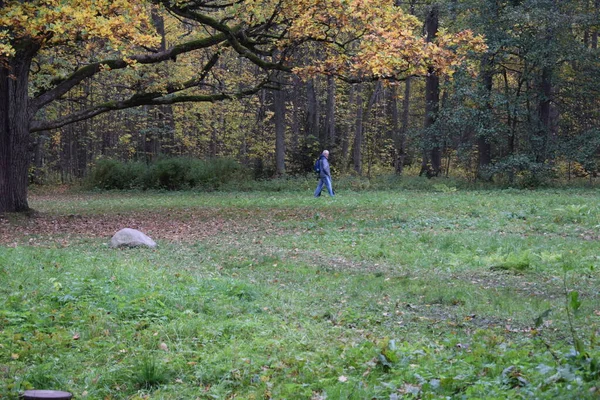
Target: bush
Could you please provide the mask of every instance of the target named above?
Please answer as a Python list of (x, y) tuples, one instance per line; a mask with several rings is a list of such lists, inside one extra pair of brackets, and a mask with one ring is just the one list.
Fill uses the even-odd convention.
[(190, 173), (190, 183), (191, 187), (195, 187), (207, 189), (217, 189), (223, 186), (223, 185), (236, 179), (241, 171), (240, 165), (234, 160), (226, 158), (217, 158), (203, 161), (197, 161), (197, 163)]
[(89, 179), (91, 186), (101, 189), (130, 189), (143, 187), (146, 170), (146, 166), (142, 163), (136, 162), (128, 163), (124, 163), (113, 160), (105, 159), (97, 162), (90, 175)]
[(554, 171), (547, 164), (535, 162), (525, 155), (515, 155), (506, 158), (488, 167), (480, 173), (482, 178), (491, 180), (498, 185), (503, 186), (515, 186), (519, 188), (534, 188), (548, 185), (554, 177)]
[(186, 158), (165, 158), (157, 161), (150, 170), (151, 181), (153, 184), (148, 188), (157, 188), (171, 190), (177, 190), (188, 189), (194, 187), (194, 181), (191, 176), (197, 160)]
[(238, 178), (241, 169), (238, 163), (230, 159), (221, 159), (201, 160), (189, 158), (177, 157), (175, 158), (164, 158), (149, 166), (139, 162), (129, 162), (125, 163), (113, 160), (100, 160), (92, 170), (89, 180), (90, 186), (101, 189), (116, 189), (120, 190), (127, 189), (154, 189), (181, 190), (199, 188), (210, 190), (214, 190)]

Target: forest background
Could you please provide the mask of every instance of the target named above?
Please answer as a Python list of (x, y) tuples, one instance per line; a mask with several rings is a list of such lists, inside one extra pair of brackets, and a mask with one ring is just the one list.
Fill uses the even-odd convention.
[[(600, 1), (498, 0), (398, 1), (388, 4), (401, 12), (395, 26), (375, 11), (380, 2), (300, 2), (292, 24), (281, 3), (241, 2), (233, 6), (219, 1), (167, 2), (98, 2), (93, 8), (85, 2), (0, 2), (4, 10), (2, 37), (4, 52), (5, 108), (20, 108), (8, 90), (18, 72), (12, 62), (22, 56), (25, 39), (41, 42), (30, 57), (28, 86), (30, 118), (28, 126), (26, 164), (15, 163), (14, 168), (28, 166), (27, 183), (70, 183), (88, 177), (100, 161), (100, 177), (115, 176), (125, 168), (113, 163), (138, 162), (137, 170), (169, 156), (196, 159), (228, 159), (217, 165), (244, 171), (244, 179), (307, 175), (318, 153), (329, 148), (334, 175), (373, 176), (392, 173), (449, 176), (516, 186), (538, 186), (557, 178), (588, 177), (591, 183), (599, 170), (600, 140), (600, 67), (598, 45)], [(403, 47), (376, 48), (375, 36), (396, 35)], [(3, 193), (22, 192), (22, 184), (3, 177)], [(16, 202), (2, 207), (5, 211), (27, 209), (21, 194)], [(172, 176), (187, 163), (179, 161), (164, 166)], [(144, 186), (138, 181), (115, 183), (113, 187)], [(51, 5), (61, 17), (48, 25)], [(15, 135), (2, 124), (4, 141)], [(9, 172), (11, 155), (1, 157)], [(30, 4), (27, 11), (15, 3)], [(162, 57), (160, 64), (148, 59)], [(245, 26), (240, 36), (236, 27)]]

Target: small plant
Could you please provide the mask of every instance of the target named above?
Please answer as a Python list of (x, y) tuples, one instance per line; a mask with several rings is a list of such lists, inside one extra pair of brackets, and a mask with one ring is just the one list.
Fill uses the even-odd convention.
[(492, 262), (495, 264), (491, 266), (491, 270), (501, 270), (516, 273), (521, 273), (530, 268), (531, 266), (532, 255), (530, 251), (521, 251), (521, 252), (505, 254), (498, 254), (491, 257)]
[(23, 389), (29, 389), (59, 390), (64, 387), (65, 383), (60, 374), (60, 367), (48, 363), (44, 363), (36, 366), (32, 369), (30, 371), (23, 382)]
[(434, 184), (433, 187), (435, 191), (445, 193), (453, 193), (457, 191), (457, 188), (452, 186), (453, 187), (448, 186), (445, 184)]
[[(565, 301), (565, 309), (567, 317), (567, 321), (573, 345), (573, 350), (562, 357), (552, 350), (551, 345), (542, 339), (544, 344), (558, 363), (568, 365), (574, 370), (579, 372), (585, 381), (594, 381), (600, 379), (600, 358), (592, 353), (596, 345), (596, 330), (592, 330), (588, 348), (578, 333), (575, 324), (575, 318), (579, 313), (581, 309), (582, 303), (579, 297), (579, 292), (575, 290), (569, 290), (567, 283), (568, 275), (573, 269), (569, 264), (565, 263), (563, 266), (563, 285)], [(549, 309), (536, 318), (535, 323), (536, 330), (541, 326), (552, 310)]]
[(169, 380), (170, 374), (163, 364), (159, 362), (153, 357), (147, 356), (142, 359), (136, 366), (133, 375), (133, 383), (138, 387), (142, 389), (152, 389), (160, 385), (165, 383)]

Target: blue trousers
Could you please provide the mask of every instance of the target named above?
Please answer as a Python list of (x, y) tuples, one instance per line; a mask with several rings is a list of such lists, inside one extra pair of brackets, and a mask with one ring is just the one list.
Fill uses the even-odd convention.
[(319, 197), (323, 188), (324, 184), (325, 185), (327, 189), (330, 196), (334, 198), (334, 193), (332, 187), (331, 178), (328, 176), (324, 176), (326, 177), (321, 177), (318, 184), (314, 194), (315, 197)]

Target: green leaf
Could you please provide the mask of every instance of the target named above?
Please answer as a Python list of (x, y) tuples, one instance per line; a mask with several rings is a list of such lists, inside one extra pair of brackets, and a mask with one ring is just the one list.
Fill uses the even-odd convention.
[(545, 318), (547, 318), (551, 312), (553, 310), (550, 308), (545, 311), (536, 318), (534, 323), (536, 328), (540, 327), (543, 323)]
[(582, 303), (579, 300), (579, 293), (576, 291), (571, 291), (568, 295), (569, 303), (569, 307), (576, 313), (579, 309)]

